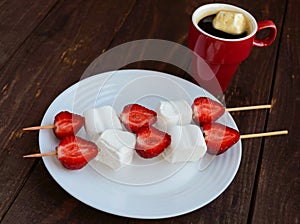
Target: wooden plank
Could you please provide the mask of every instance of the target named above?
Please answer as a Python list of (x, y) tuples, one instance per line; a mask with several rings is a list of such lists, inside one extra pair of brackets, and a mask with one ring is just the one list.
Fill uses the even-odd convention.
[[(170, 61), (170, 57), (174, 57), (174, 52), (178, 51), (176, 44), (186, 46), (190, 20), (189, 18), (195, 8), (199, 4), (191, 1), (187, 2), (182, 0), (176, 2), (169, 0), (164, 1), (152, 0), (146, 0), (144, 1), (138, 1), (132, 12), (114, 39), (110, 46), (112, 48), (125, 43), (137, 40), (152, 39), (164, 40), (174, 42), (174, 47), (171, 52), (161, 55), (162, 60)], [(183, 54), (181, 63), (173, 65), (165, 63), (161, 61), (141, 61), (141, 60), (124, 67), (125, 68), (139, 68), (166, 72), (178, 76), (182, 77), (186, 74), (182, 69), (178, 68), (180, 66), (184, 68), (189, 66), (188, 56), (186, 58)], [(125, 54), (124, 55), (124, 62), (129, 57), (136, 53), (135, 49), (133, 49)], [(143, 50), (151, 49), (152, 46), (149, 46), (145, 40), (145, 45)], [(140, 58), (144, 60), (144, 56), (142, 53)]]
[(300, 143), (300, 123), (299, 119), (300, 107), (300, 73), (300, 56), (299, 58), (300, 47), (298, 43), (300, 39), (300, 30), (299, 25), (300, 21), (300, 17), (296, 16), (298, 11), (296, 6), (298, 2), (295, 0), (288, 1), (287, 11), (285, 15), (284, 27), (281, 39), (277, 69), (276, 70), (276, 78), (272, 98), (274, 106), (269, 116), (268, 125), (268, 130), (281, 129), (289, 129), (289, 135), (280, 137), (269, 138), (264, 141), (264, 148), (262, 156), (261, 167), (259, 171), (258, 187), (255, 202), (253, 217), (253, 223), (299, 223), (300, 217), (300, 191), (300, 183), (299, 179), (300, 161), (299, 147)]
[[(34, 160), (23, 160), (22, 155), (38, 151), (38, 143), (37, 132), (23, 132), (19, 130), (23, 127), (40, 123), (46, 109), (58, 94), (74, 83), (79, 80), (86, 66), (107, 47), (133, 7), (134, 1), (121, 2), (116, 6), (113, 1), (86, 1), (77, 0), (73, 1), (60, 1), (43, 22), (30, 36), (14, 56), (1, 71), (0, 82), (1, 97), (0, 102), (0, 133), (1, 137), (0, 164), (0, 187), (1, 191), (0, 198), (0, 221), (18, 194), (31, 170)], [(12, 210), (9, 215), (14, 216), (20, 211)], [(49, 212), (45, 205), (44, 212)]]
[[(43, 164), (40, 158), (39, 161), (32, 174), (13, 205), (2, 221), (2, 223), (46, 223), (44, 224), (53, 223), (126, 223), (127, 218), (109, 215), (107, 213), (99, 211), (84, 204), (66, 193), (54, 180), (48, 173)], [(77, 182), (81, 180), (73, 180)], [(99, 186), (99, 190), (101, 190), (101, 186)]]
[[(226, 93), (226, 103), (229, 107), (245, 105), (249, 105), (270, 103), (270, 95), (276, 63), (276, 57), (280, 39), (278, 37), (275, 42), (269, 47), (265, 48), (253, 48), (249, 58), (241, 64), (232, 82), (230, 87)], [(227, 223), (248, 223), (248, 216), (252, 216), (251, 209), (255, 188), (254, 182), (257, 174), (257, 169), (259, 165), (259, 161), (261, 150), (261, 146), (263, 139), (250, 139), (248, 140), (243, 140), (243, 155), (241, 165), (238, 173), (233, 183), (224, 195), (229, 194), (227, 200), (217, 199), (219, 203), (213, 206), (214, 212), (220, 215), (215, 219), (222, 223), (222, 219), (225, 219)], [(268, 19), (273, 20), (278, 27), (278, 33), (282, 30), (283, 17), (285, 10), (285, 4), (282, 2), (278, 3), (272, 0), (258, 3), (253, 2), (227, 1), (227, 2), (241, 7), (253, 14), (257, 21)], [(263, 132), (268, 112), (266, 109), (261, 111), (253, 111), (232, 113), (239, 128), (241, 133), (248, 133)], [(213, 222), (214, 218), (212, 217), (209, 219)], [(274, 9), (273, 5), (279, 6)], [(208, 211), (207, 216), (210, 216)], [(226, 210), (222, 211), (224, 207)]]
[(0, 68), (2, 67), (30, 34), (34, 29), (44, 18), (52, 8), (56, 4), (57, 0), (50, 0), (52, 1), (44, 0), (40, 1), (28, 0), (24, 1), (12, 0), (5, 0), (0, 3), (0, 38), (1, 36), (0, 45)]

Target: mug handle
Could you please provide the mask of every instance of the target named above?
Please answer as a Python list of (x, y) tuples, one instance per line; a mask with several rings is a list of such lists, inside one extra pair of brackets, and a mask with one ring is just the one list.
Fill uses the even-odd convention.
[(269, 20), (265, 20), (257, 23), (258, 27), (257, 32), (258, 32), (264, 29), (270, 29), (270, 30), (269, 34), (265, 37), (261, 39), (257, 39), (256, 36), (253, 41), (253, 46), (260, 47), (264, 47), (268, 46), (272, 44), (276, 37), (277, 30), (276, 26), (273, 21)]

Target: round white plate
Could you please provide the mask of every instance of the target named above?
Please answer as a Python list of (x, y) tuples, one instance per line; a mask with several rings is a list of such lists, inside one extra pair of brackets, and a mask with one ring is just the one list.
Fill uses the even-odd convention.
[[(93, 160), (83, 169), (75, 171), (65, 169), (55, 157), (44, 157), (43, 160), (48, 171), (57, 182), (61, 186), (74, 197), (92, 207), (113, 214), (127, 217), (140, 218), (162, 218), (171, 217), (187, 213), (202, 207), (216, 198), (229, 186), (237, 172), (241, 159), (242, 151), (241, 140), (227, 152), (214, 158), (213, 162), (205, 170), (199, 171), (199, 162), (193, 162), (174, 164), (170, 164), (160, 157), (148, 160), (142, 159), (137, 156), (134, 157), (133, 164), (118, 171), (114, 171), (103, 165), (96, 164)], [(52, 103), (45, 114), (41, 125), (51, 124), (56, 114), (62, 110), (66, 110), (81, 114), (87, 109), (107, 105), (112, 105), (118, 114), (122, 109), (128, 103), (139, 103), (154, 110), (160, 100), (173, 100), (186, 99), (191, 105), (195, 97), (205, 96), (216, 100), (213, 96), (200, 87), (180, 78), (160, 72), (144, 70), (120, 70), (112, 72), (107, 72), (87, 78), (70, 87), (58, 96)], [(41, 130), (39, 137), (40, 152), (46, 152), (53, 151), (59, 142), (50, 130)], [(237, 129), (235, 122), (228, 112), (217, 121)], [(87, 138), (83, 128), (78, 135)]]

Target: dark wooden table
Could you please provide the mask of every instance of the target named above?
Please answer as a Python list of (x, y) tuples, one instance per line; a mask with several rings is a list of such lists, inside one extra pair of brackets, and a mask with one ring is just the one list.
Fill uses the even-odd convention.
[[(21, 132), (22, 127), (40, 123), (46, 110), (53, 100), (65, 89), (78, 81), (89, 64), (102, 53), (116, 46), (130, 41), (142, 39), (159, 39), (171, 41), (186, 46), (191, 13), (199, 6), (213, 1), (168, 0), (158, 1), (140, 1), (136, 0), (116, 1), (89, 1), (77, 0), (69, 1), (47, 0), (1, 0), (0, 5), (0, 119), (1, 148), (0, 153), (0, 223), (131, 223), (265, 223), (300, 223), (299, 173), (300, 154), (300, 121), (299, 117), (300, 109), (300, 44), (300, 20), (297, 0), (280, 0), (246, 1), (237, 0), (223, 1), (242, 7), (253, 14), (257, 20), (272, 19), (278, 27), (278, 35), (275, 42), (269, 47), (262, 49), (254, 48), (250, 56), (239, 68), (225, 96), (227, 106), (236, 106), (271, 103), (273, 107), (270, 111), (266, 110), (232, 113), (241, 133), (248, 133), (288, 129), (289, 135), (247, 140), (243, 140), (243, 155), (239, 170), (234, 180), (222, 195), (206, 206), (190, 213), (176, 217), (159, 220), (143, 220), (117, 216), (93, 209), (72, 197), (54, 181), (46, 169), (41, 159), (23, 159), (22, 155), (38, 151), (38, 132)], [(136, 62), (125, 67), (157, 70), (184, 77), (184, 72), (174, 66), (159, 62)]]

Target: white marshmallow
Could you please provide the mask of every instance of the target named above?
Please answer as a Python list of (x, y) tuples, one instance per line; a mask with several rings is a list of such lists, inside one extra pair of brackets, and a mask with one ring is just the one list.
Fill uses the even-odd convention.
[(166, 130), (171, 126), (178, 125), (183, 125), (190, 124), (192, 119), (192, 110), (190, 105), (184, 100), (179, 100), (175, 101), (161, 101), (157, 107), (156, 109), (158, 120), (157, 118), (157, 123), (156, 125), (159, 129)]
[(95, 160), (103, 163), (110, 167), (114, 170), (117, 170), (131, 163), (133, 157), (134, 149), (136, 143), (136, 139), (135, 135), (129, 132), (120, 130), (112, 129), (108, 129), (103, 132), (95, 143), (99, 147), (100, 151), (95, 159)]
[(83, 114), (85, 118), (85, 129), (91, 141), (96, 141), (99, 137), (101, 133), (107, 129), (122, 129), (122, 126), (118, 117), (115, 111), (111, 106), (107, 105), (108, 106), (103, 106), (98, 108), (94, 108), (86, 111)]
[(213, 27), (218, 30), (231, 34), (236, 35), (244, 33), (248, 28), (247, 21), (244, 15), (241, 13), (226, 11), (219, 11), (213, 21)]
[(207, 147), (202, 133), (200, 127), (191, 124), (184, 126), (174, 126), (169, 129), (169, 134), (171, 135), (172, 141), (169, 147), (167, 147), (163, 153), (164, 158), (171, 163), (182, 162), (193, 161), (197, 161), (204, 156), (207, 150)]

